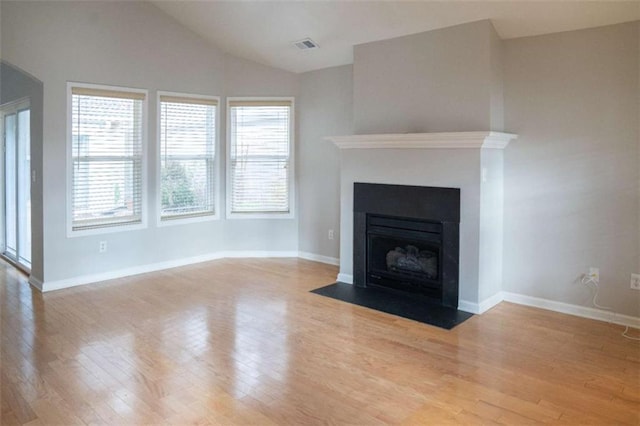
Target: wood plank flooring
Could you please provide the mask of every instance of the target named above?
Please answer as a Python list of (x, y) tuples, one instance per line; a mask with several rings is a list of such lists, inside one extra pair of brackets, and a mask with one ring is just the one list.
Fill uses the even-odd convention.
[(22, 275), (0, 260), (1, 378), (1, 424), (51, 425), (56, 424), (256, 424), (365, 424), (511, 424), (640, 424), (640, 343), (622, 338), (620, 326), (505, 303), (448, 331), (308, 293), (312, 289), (334, 282), (336, 267), (295, 259), (227, 259), (43, 294), (31, 289)]

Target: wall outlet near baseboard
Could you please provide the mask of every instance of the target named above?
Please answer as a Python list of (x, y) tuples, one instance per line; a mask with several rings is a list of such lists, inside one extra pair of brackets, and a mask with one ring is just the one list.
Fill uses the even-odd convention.
[(107, 242), (105, 241), (100, 241), (99, 244), (99, 253), (105, 253), (107, 250)]
[(631, 274), (631, 277), (630, 288), (636, 290), (640, 290), (640, 274)]
[(334, 238), (334, 231), (335, 230), (332, 229), (328, 230), (328, 238), (329, 240), (333, 240)]

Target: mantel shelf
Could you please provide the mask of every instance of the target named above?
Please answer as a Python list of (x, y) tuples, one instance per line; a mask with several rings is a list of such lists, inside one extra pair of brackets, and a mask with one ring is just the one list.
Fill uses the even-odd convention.
[(341, 149), (478, 149), (482, 148), (503, 149), (513, 140), (518, 139), (516, 134), (488, 131), (472, 131), (466, 132), (424, 133), (390, 134), (378, 134), (326, 137), (325, 139), (333, 142)]

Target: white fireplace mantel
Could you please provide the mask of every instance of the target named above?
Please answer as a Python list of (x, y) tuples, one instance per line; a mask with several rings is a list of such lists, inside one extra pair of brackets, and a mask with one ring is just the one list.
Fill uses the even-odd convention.
[(510, 141), (517, 139), (517, 135), (508, 133), (488, 131), (472, 131), (468, 132), (424, 133), (389, 134), (376, 134), (326, 137), (325, 139), (333, 142), (341, 149), (466, 149), (478, 149), (482, 148), (501, 149), (506, 148)]
[(466, 132), (356, 135), (325, 138), (337, 145), (341, 152), (340, 171), (341, 193), (340, 254), (340, 271), (337, 281), (353, 283), (353, 240), (354, 213), (353, 204), (354, 186), (355, 182), (380, 184), (460, 188), (460, 199), (459, 308), (474, 313), (480, 313), (497, 303), (502, 290), (504, 166), (504, 149), (517, 135), (507, 133), (487, 131)]

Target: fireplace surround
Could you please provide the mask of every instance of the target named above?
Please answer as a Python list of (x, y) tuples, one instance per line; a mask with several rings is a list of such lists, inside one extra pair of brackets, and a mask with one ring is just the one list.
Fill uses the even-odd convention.
[(498, 303), (502, 284), (503, 151), (517, 135), (490, 131), (467, 132), (387, 134), (338, 136), (326, 137), (340, 149), (341, 211), (340, 230), (340, 268), (337, 281), (350, 284), (356, 282), (356, 272), (358, 259), (354, 258), (354, 183), (365, 182), (394, 185), (451, 188), (460, 188), (459, 257), (459, 291), (458, 310), (480, 314)]
[(375, 184), (355, 182), (354, 187), (353, 230), (353, 263), (354, 267), (353, 284), (360, 287), (377, 286), (422, 295), (443, 306), (458, 308), (459, 281), (459, 261), (460, 190), (456, 188), (424, 187), (420, 186)]

